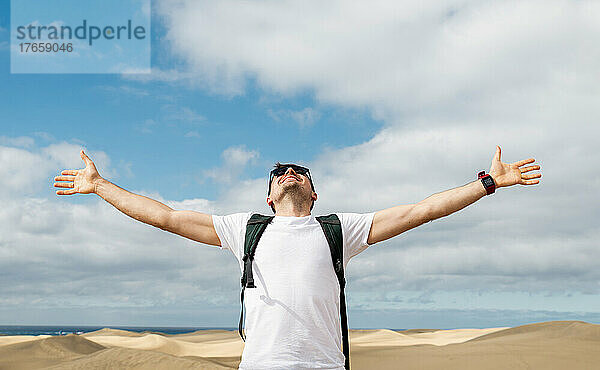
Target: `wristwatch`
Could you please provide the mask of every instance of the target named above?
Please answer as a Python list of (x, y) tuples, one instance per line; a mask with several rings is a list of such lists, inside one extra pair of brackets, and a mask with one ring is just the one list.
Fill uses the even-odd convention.
[(486, 190), (487, 194), (488, 195), (493, 194), (495, 191), (496, 185), (493, 179), (490, 175), (485, 173), (485, 171), (482, 171), (478, 173), (478, 178), (482, 180), (481, 181)]

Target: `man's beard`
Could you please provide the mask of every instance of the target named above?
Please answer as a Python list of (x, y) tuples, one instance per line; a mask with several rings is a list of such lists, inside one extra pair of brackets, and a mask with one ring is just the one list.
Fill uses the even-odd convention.
[(297, 208), (306, 204), (306, 203), (310, 203), (311, 198), (309, 194), (306, 193), (300, 183), (296, 182), (292, 182), (282, 187), (281, 192), (279, 198), (281, 200), (288, 198), (296, 209)]

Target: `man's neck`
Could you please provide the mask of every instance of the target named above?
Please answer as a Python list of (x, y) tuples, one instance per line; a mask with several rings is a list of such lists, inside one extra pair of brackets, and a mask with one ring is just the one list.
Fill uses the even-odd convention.
[(299, 206), (292, 203), (288, 203), (275, 206), (276, 210), (275, 216), (298, 217), (304, 217), (310, 215), (310, 206)]

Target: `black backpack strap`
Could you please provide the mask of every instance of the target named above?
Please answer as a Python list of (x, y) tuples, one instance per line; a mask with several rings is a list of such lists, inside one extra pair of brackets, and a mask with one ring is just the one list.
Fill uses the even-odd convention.
[(244, 321), (244, 294), (245, 288), (256, 288), (253, 277), (252, 268), (252, 263), (258, 242), (267, 226), (275, 216), (266, 216), (258, 214), (253, 214), (248, 221), (246, 227), (244, 247), (244, 254), (243, 258), (244, 266), (241, 281), (242, 288), (241, 293), (241, 309), (239, 325), (239, 334), (243, 341), (245, 341), (245, 337), (243, 334), (242, 329)]
[(340, 311), (343, 346), (343, 353), (345, 357), (345, 369), (350, 370), (349, 351), (349, 343), (345, 291), (345, 280), (343, 262), (343, 235), (340, 220), (336, 214), (316, 217), (322, 228), (330, 248), (331, 255), (334, 268), (340, 287)]

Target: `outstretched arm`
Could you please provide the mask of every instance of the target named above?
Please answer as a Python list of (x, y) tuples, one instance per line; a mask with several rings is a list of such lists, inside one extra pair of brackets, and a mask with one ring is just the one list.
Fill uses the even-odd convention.
[(100, 176), (93, 162), (82, 150), (80, 154), (82, 159), (85, 163), (85, 168), (77, 170), (63, 170), (60, 176), (55, 177), (55, 181), (60, 181), (53, 185), (59, 188), (67, 188), (67, 190), (57, 190), (57, 195), (87, 194), (95, 193), (120, 211), (133, 218), (142, 222), (202, 243), (213, 245), (220, 245), (220, 241), (214, 229), (211, 216), (200, 212), (190, 211), (177, 211), (160, 202), (144, 196), (132, 193), (121, 188)]
[[(435, 194), (415, 204), (401, 205), (376, 212), (373, 221), (368, 240), (369, 245), (396, 236), (408, 230), (441, 217), (447, 216), (475, 202), (487, 194), (483, 185), (479, 179), (466, 185)], [(501, 162), (501, 150), (498, 145), (489, 173), (496, 184), (496, 189), (517, 184), (526, 185), (538, 184), (540, 180), (532, 180), (541, 177), (541, 173), (525, 174), (527, 172), (540, 169), (540, 165), (522, 166), (535, 162), (535, 159), (531, 158), (509, 164)]]

